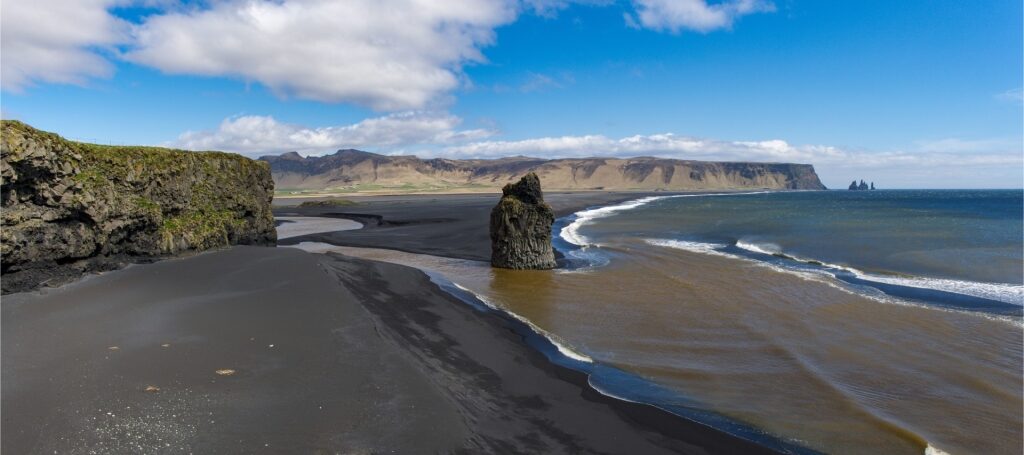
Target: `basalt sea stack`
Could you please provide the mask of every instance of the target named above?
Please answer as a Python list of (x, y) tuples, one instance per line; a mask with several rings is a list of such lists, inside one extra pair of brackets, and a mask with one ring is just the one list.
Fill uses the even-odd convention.
[(506, 185), (503, 189), (503, 196), (497, 205), (492, 209), (490, 221), (490, 233), (492, 244), (492, 266), (513, 269), (550, 269), (556, 266), (552, 243), (551, 232), (554, 216), (552, 209), (544, 201), (539, 177), (531, 171), (517, 183)]

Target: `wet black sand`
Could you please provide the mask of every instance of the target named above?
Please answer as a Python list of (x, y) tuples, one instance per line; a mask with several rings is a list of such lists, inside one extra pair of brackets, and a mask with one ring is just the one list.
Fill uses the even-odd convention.
[[(340, 217), (354, 220), (365, 224), (362, 230), (299, 236), (278, 241), (283, 245), (292, 245), (307, 241), (323, 242), (343, 246), (386, 248), (408, 252), (484, 261), (490, 261), (490, 243), (488, 227), (490, 211), (500, 198), (500, 194), (467, 194), (457, 195), (362, 196), (350, 198), (359, 205), (336, 207), (296, 207), (306, 199), (276, 199), (274, 210), (275, 216), (307, 216)], [(552, 207), (558, 218), (592, 206), (611, 204), (657, 194), (662, 195), (668, 193), (612, 192), (574, 192), (570, 193), (545, 193), (545, 199)]]
[[(550, 364), (543, 355), (526, 346), (501, 315), (480, 313), (439, 289), (417, 269), (335, 255), (317, 255), (286, 248), (237, 247), (227, 250), (132, 267), (40, 293), (5, 295), (2, 307), (2, 453), (260, 453), (758, 453), (764, 449), (651, 408), (610, 399), (589, 389), (582, 374)], [(231, 375), (216, 374), (223, 369), (235, 370)]]
[[(319, 255), (288, 248), (239, 247), (133, 267), (82, 280), (61, 288), (4, 296), (2, 306), (2, 453), (578, 453), (761, 453), (766, 449), (651, 407), (608, 398), (589, 388), (585, 374), (552, 364), (543, 354), (525, 345), (513, 321), (497, 313), (482, 313), (443, 291), (417, 269), (331, 254)], [(370, 246), (473, 259), (488, 259), (487, 217), (497, 195), (361, 197), (359, 206), (336, 209), (275, 206), (276, 215), (335, 216), (364, 222), (364, 230), (307, 235), (281, 242), (322, 241), (339, 245)], [(559, 217), (590, 206), (643, 197), (641, 193), (571, 193), (546, 196)]]

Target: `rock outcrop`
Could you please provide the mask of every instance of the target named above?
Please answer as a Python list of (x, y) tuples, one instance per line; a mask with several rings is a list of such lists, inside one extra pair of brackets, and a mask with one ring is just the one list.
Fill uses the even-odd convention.
[(870, 187), (864, 180), (860, 180), (859, 185), (855, 179), (848, 188), (848, 190), (855, 191), (875, 190), (874, 182), (871, 182)]
[(556, 266), (552, 242), (552, 225), (554, 221), (554, 212), (544, 201), (539, 177), (531, 172), (522, 177), (518, 183), (506, 185), (503, 189), (503, 195), (499, 202), (492, 210), (490, 220), (490, 235), (492, 243), (492, 254), (491, 263), (494, 267), (514, 269), (550, 269)]
[(525, 157), (512, 157), (490, 160), (421, 159), (414, 156), (389, 156), (348, 149), (323, 157), (303, 157), (293, 152), (277, 156), (265, 156), (260, 159), (270, 163), (277, 188), (283, 191), (342, 189), (346, 191), (416, 191), (449, 190), (454, 188), (497, 189), (508, 183), (516, 182), (530, 171), (536, 173), (547, 190), (666, 190), (675, 191), (731, 189), (825, 189), (811, 165), (782, 163), (717, 162), (665, 159), (649, 157), (625, 158), (542, 159)]
[(3, 293), (16, 292), (68, 281), (84, 272), (111, 269), (130, 263), (186, 252), (238, 244), (274, 244), (277, 238), (270, 206), (274, 191), (269, 165), (237, 155), (218, 152), (192, 152), (151, 147), (116, 147), (73, 142), (16, 121), (4, 121), (0, 130), (2, 227), (0, 234), (0, 268)]

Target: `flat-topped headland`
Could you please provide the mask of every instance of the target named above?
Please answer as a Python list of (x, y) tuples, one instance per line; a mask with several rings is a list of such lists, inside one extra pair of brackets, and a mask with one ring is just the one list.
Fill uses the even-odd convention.
[(573, 159), (546, 159), (527, 157), (510, 157), (498, 159), (422, 159), (415, 156), (399, 156), (383, 155), (346, 148), (322, 157), (304, 157), (294, 152), (276, 156), (265, 156), (260, 159), (270, 164), (280, 197), (292, 197), (313, 194), (332, 194), (446, 192), (499, 192), (504, 185), (515, 182), (529, 173), (535, 173), (547, 191), (686, 191), (772, 189), (810, 190), (825, 189), (811, 164), (743, 162), (719, 162), (657, 158), (651, 157), (617, 158), (598, 157)]

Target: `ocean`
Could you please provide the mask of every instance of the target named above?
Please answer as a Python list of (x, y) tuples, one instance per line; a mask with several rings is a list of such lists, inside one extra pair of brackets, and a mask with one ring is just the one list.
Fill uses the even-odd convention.
[(554, 360), (589, 373), (592, 387), (625, 400), (647, 403), (790, 453), (1020, 454), (1023, 449), (1022, 312), (1024, 308), (1022, 191), (875, 191), (867, 192), (832, 191), (736, 193), (658, 196), (578, 212), (555, 223), (556, 244), (568, 267), (552, 271), (514, 271), (493, 269), (482, 263), (378, 250), (365, 256), (427, 269), (452, 291), (514, 316), (548, 341), (533, 341)]

